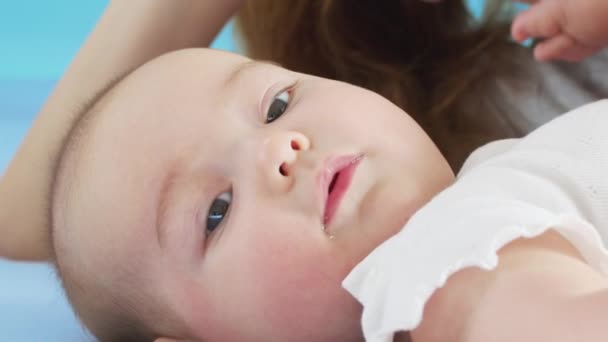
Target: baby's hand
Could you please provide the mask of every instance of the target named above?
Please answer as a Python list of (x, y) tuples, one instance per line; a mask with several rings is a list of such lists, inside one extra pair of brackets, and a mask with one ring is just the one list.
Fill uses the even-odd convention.
[(521, 2), (530, 4), (530, 8), (518, 15), (513, 22), (511, 30), (512, 35), (515, 40), (521, 42), (529, 38), (538, 38), (543, 39), (534, 48), (535, 58), (541, 61), (547, 61), (557, 59), (569, 61), (579, 61), (597, 52), (608, 45), (608, 0), (518, 0)]

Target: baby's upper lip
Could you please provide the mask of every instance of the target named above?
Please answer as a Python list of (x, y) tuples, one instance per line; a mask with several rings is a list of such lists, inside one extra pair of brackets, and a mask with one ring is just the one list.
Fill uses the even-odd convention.
[(335, 176), (344, 169), (356, 163), (362, 159), (364, 155), (360, 153), (356, 154), (352, 154), (332, 156), (326, 159), (319, 170), (316, 173), (317, 190), (321, 215), (321, 219), (324, 226), (331, 217), (327, 217), (329, 190), (330, 185)]

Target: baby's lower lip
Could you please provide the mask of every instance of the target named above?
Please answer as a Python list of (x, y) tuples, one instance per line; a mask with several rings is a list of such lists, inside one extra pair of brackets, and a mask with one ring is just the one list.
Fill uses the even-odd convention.
[(338, 209), (342, 199), (351, 184), (352, 178), (362, 158), (359, 156), (353, 158), (348, 164), (338, 172), (338, 177), (332, 191), (328, 194), (323, 219), (323, 223), (326, 228), (330, 225)]

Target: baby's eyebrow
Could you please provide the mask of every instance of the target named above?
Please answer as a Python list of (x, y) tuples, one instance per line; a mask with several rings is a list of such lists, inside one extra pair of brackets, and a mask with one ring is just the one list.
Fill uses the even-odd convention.
[(227, 79), (226, 78), (225, 86), (229, 86), (231, 84), (235, 82), (248, 72), (247, 71), (260, 66), (268, 66), (283, 67), (278, 63), (273, 61), (265, 60), (251, 60), (241, 64), (231, 72)]
[(156, 213), (157, 218), (155, 223), (156, 232), (158, 243), (162, 249), (165, 244), (167, 231), (167, 220), (170, 203), (172, 189), (177, 178), (177, 173), (178, 167), (176, 163), (170, 167), (162, 182)]

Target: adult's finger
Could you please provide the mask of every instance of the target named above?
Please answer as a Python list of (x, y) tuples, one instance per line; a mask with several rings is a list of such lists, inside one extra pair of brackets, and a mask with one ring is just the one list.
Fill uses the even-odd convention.
[(538, 2), (541, 0), (513, 0), (513, 2), (529, 4), (533, 4)]
[(524, 11), (518, 14), (513, 22), (511, 29), (512, 36), (515, 40), (520, 42), (530, 38), (549, 38), (558, 35), (561, 31), (559, 6), (556, 1), (541, 1), (534, 4)]
[(559, 35), (545, 40), (537, 44), (534, 48), (534, 55), (537, 60), (542, 61), (548, 61), (552, 60), (557, 59), (575, 46), (576, 43), (573, 38), (565, 34), (559, 34)]
[(586, 58), (593, 55), (599, 51), (599, 49), (576, 44), (576, 45), (566, 51), (561, 55), (557, 57), (558, 59), (571, 62), (576, 62), (581, 61)]

